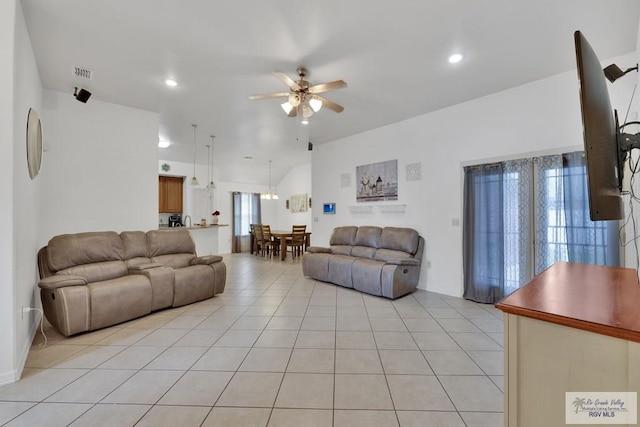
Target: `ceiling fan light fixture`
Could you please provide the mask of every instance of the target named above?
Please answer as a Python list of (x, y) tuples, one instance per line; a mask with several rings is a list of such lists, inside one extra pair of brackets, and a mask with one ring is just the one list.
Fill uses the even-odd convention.
[(322, 101), (316, 97), (314, 97), (309, 100), (309, 105), (314, 112), (318, 112), (322, 107)]
[(309, 118), (313, 115), (314, 111), (310, 106), (305, 103), (305, 104), (302, 105), (302, 114), (303, 118)]
[(289, 95), (288, 100), (288, 102), (294, 107), (295, 107), (299, 106), (301, 102), (301, 98), (300, 94), (293, 92)]
[(292, 111), (293, 107), (293, 105), (288, 101), (286, 102), (281, 104), (281, 106), (284, 111), (287, 115)]

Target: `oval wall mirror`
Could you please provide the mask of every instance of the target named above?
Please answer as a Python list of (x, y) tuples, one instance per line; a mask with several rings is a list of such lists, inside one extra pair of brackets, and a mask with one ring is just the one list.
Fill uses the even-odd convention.
[(42, 153), (42, 134), (41, 121), (36, 111), (31, 107), (28, 114), (27, 122), (26, 139), (27, 161), (29, 175), (32, 180), (36, 177), (41, 167)]

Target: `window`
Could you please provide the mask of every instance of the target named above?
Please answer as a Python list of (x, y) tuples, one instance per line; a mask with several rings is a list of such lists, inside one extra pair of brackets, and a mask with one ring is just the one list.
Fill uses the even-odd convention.
[(245, 252), (249, 252), (251, 243), (250, 234), (250, 224), (261, 223), (261, 214), (260, 195), (257, 193), (247, 193), (235, 192), (232, 194), (233, 202), (233, 225), (232, 248), (232, 253)]
[(465, 168), (464, 204), (463, 255), (465, 282), (465, 298), (481, 302), (492, 303), (512, 292), (557, 261), (566, 261), (613, 265), (619, 264), (616, 221), (592, 222), (589, 218), (585, 163), (583, 153), (578, 153), (523, 159)]

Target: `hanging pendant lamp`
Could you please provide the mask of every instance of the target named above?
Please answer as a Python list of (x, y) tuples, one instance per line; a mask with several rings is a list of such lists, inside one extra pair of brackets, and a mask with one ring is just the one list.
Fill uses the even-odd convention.
[(193, 175), (190, 184), (194, 186), (199, 185), (199, 183), (196, 177), (195, 171), (196, 165), (196, 130), (198, 126), (197, 124), (192, 124), (194, 132), (194, 144), (193, 155), (194, 159), (193, 164)]
[(278, 195), (274, 192), (272, 191), (271, 182), (272, 175), (271, 170), (272, 160), (270, 160), (269, 163), (269, 189), (268, 193), (262, 193), (261, 195), (261, 199), (265, 199), (268, 200), (275, 199), (273, 200), (279, 199)]
[(209, 178), (208, 176), (209, 181), (207, 187), (207, 189), (211, 190), (215, 189), (215, 184), (213, 180), (213, 171), (214, 141), (215, 135), (210, 135), (211, 139), (211, 149), (210, 164), (210, 168), (211, 172)]

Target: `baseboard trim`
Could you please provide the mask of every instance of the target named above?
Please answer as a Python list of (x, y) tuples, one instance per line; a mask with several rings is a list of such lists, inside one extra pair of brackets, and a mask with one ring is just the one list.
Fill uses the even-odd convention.
[(27, 340), (17, 356), (17, 368), (11, 371), (3, 373), (0, 373), (0, 386), (1, 386), (13, 383), (20, 379), (32, 344), (41, 322), (42, 322), (42, 314), (38, 311), (33, 311), (37, 314), (34, 316), (36, 321), (31, 324)]
[(2, 386), (10, 384), (16, 382), (19, 378), (18, 372), (17, 370), (13, 370), (8, 372), (2, 373), (0, 373), (0, 386)]

